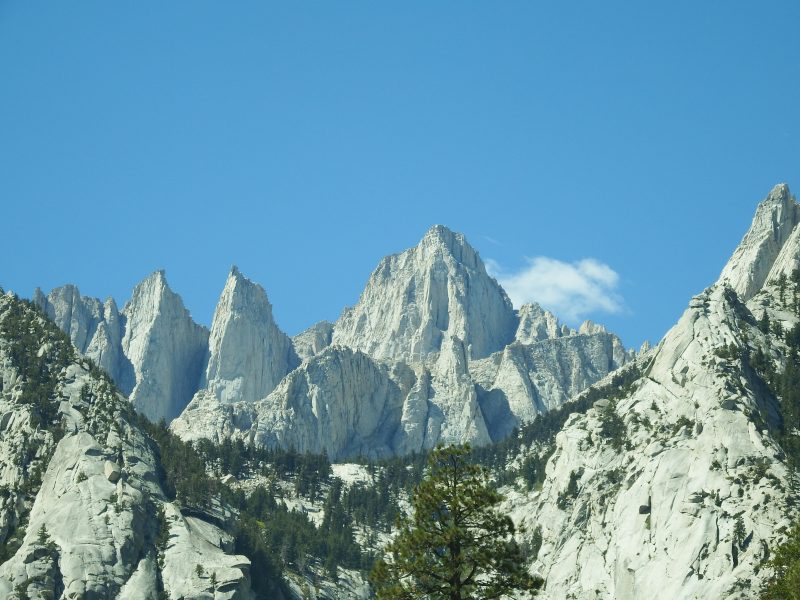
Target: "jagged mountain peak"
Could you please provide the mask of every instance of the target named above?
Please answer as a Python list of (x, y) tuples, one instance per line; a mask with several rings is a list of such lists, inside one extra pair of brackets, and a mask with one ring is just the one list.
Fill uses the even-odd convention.
[(227, 296), (239, 300), (244, 300), (244, 296), (253, 295), (251, 299), (256, 300), (259, 305), (268, 307), (270, 314), (272, 310), (272, 306), (264, 289), (261, 285), (246, 277), (235, 264), (231, 266), (220, 300)]
[(521, 306), (517, 312), (519, 323), (515, 337), (515, 341), (526, 344), (548, 339), (554, 339), (574, 332), (566, 326), (561, 324), (555, 315), (534, 302), (530, 302)]
[(259, 288), (263, 291), (263, 287), (259, 284), (250, 279), (244, 275), (237, 265), (233, 264), (230, 268), (226, 282), (234, 282), (238, 285), (244, 285), (255, 286)]
[(68, 335), (78, 350), (85, 353), (89, 347), (98, 325), (104, 318), (105, 308), (98, 298), (82, 297), (77, 286), (73, 284), (66, 284), (53, 289), (46, 295), (37, 287), (33, 296), (33, 302)]
[(359, 349), (379, 359), (424, 360), (429, 354), (438, 352), (445, 335), (457, 336), (470, 348), (469, 355), (474, 358), (483, 357), (502, 348), (513, 339), (517, 324), (517, 317), (505, 292), (494, 279), (489, 276), (478, 254), (467, 242), (464, 236), (437, 224), (427, 232), (417, 246), (382, 259), (370, 278), (356, 306), (345, 310), (334, 327), (333, 342)]
[(423, 237), (417, 247), (421, 252), (430, 251), (448, 254), (456, 261), (470, 268), (483, 268), (483, 264), (477, 252), (468, 242), (462, 233), (455, 232), (443, 225), (436, 224), (432, 226)]
[(718, 283), (726, 282), (746, 301), (759, 291), (766, 281), (782, 249), (800, 222), (800, 207), (790, 192), (787, 184), (779, 184), (772, 189), (768, 195), (757, 207), (752, 224), (721, 273)]
[(793, 198), (787, 183), (779, 183), (772, 188), (766, 199), (762, 201), (762, 205), (772, 202), (773, 203), (789, 203)]
[(157, 270), (137, 285), (122, 312), (126, 319), (126, 328), (122, 343), (123, 353), (133, 366), (132, 381), (122, 380), (122, 389), (132, 388), (130, 397), (136, 408), (153, 420), (164, 418), (168, 421), (177, 416), (190, 400), (197, 388), (207, 348), (209, 331), (193, 321), (180, 296), (169, 288), (164, 270)]
[(223, 402), (242, 400), (252, 401), (265, 397), (287, 373), (300, 363), (290, 340), (274, 321), (271, 304), (263, 287), (247, 278), (233, 265), (216, 308), (210, 333), (208, 358), (201, 387), (207, 387)]
[(605, 326), (601, 324), (598, 324), (590, 320), (585, 320), (580, 326), (578, 332), (579, 334), (590, 335), (598, 333), (607, 333), (607, 330)]

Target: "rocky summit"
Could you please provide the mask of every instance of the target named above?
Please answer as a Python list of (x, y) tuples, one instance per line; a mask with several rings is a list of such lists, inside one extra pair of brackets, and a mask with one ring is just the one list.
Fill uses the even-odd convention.
[(484, 445), (503, 438), (521, 424), (554, 407), (632, 359), (617, 337), (589, 321), (576, 331), (560, 323), (554, 315), (532, 303), (515, 310), (498, 282), (488, 275), (480, 257), (463, 236), (437, 224), (428, 231), (416, 247), (380, 260), (355, 307), (345, 309), (337, 323), (320, 322), (291, 340), (277, 325), (265, 290), (232, 267), (217, 305), (210, 332), (193, 321), (178, 295), (170, 289), (162, 270), (139, 283), (120, 314), (113, 301), (83, 297), (73, 284), (52, 290), (46, 297), (37, 289), (33, 300), (70, 337), (77, 349), (103, 367), (140, 412), (154, 420), (172, 421), (172, 430), (186, 440), (230, 438), (310, 452), (325, 452), (333, 458), (400, 455), (431, 448), (439, 442)]
[[(504, 498), (503, 511), (517, 524), (529, 571), (544, 579), (544, 599), (745, 599), (758, 597), (775, 573), (771, 560), (797, 520), (800, 449), (800, 207), (786, 185), (777, 185), (758, 206), (751, 225), (715, 283), (691, 299), (681, 318), (656, 346), (631, 351), (602, 326), (588, 321), (573, 329), (536, 303), (515, 308), (464, 236), (437, 225), (427, 232), (417, 246), (379, 261), (358, 301), (334, 323), (320, 322), (292, 339), (279, 330), (264, 288), (231, 269), (209, 331), (194, 322), (160, 271), (140, 283), (121, 312), (113, 301), (85, 298), (70, 284), (24, 302), (7, 293), (0, 298), (0, 596), (86, 598), (370, 598), (365, 572), (395, 533), (393, 525), (425, 471), (421, 457), (436, 444), (473, 444), (473, 459), (486, 467)], [(169, 421), (169, 430), (147, 419)]]
[[(204, 386), (172, 425), (172, 430), (185, 440), (235, 438), (270, 447), (277, 446), (328, 455), (336, 459), (359, 456), (382, 457), (407, 454), (434, 447), (437, 443), (467, 443), (485, 445), (503, 438), (521, 424), (554, 407), (632, 359), (634, 352), (626, 351), (617, 337), (588, 321), (577, 331), (559, 323), (555, 316), (536, 305), (526, 305), (516, 312), (499, 284), (488, 275), (479, 255), (463, 237), (442, 226), (433, 226), (416, 247), (383, 259), (370, 277), (356, 307), (345, 309), (336, 324), (320, 323), (295, 338), (295, 353), (304, 360), (296, 369), (282, 357), (268, 362), (283, 369), (286, 378), (258, 399), (251, 394), (231, 393), (223, 397)], [(241, 353), (245, 345), (233, 343), (231, 354)], [(285, 347), (273, 337), (268, 347)], [(263, 372), (249, 366), (251, 374)], [(267, 356), (263, 347), (256, 356)]]
[(416, 247), (383, 259), (370, 277), (357, 305), (344, 311), (333, 328), (333, 343), (360, 350), (377, 359), (390, 359), (418, 362), (439, 351), (447, 338), (457, 338), (463, 342), (470, 358), (482, 358), (501, 349), (513, 340), (517, 324), (517, 317), (505, 292), (494, 279), (487, 275), (485, 267), (478, 254), (462, 236), (438, 224), (431, 228)]

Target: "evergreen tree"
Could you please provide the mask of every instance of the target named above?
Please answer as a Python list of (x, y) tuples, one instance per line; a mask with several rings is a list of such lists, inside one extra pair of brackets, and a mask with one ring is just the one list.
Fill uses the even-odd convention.
[(787, 541), (777, 548), (773, 557), (769, 564), (774, 570), (774, 575), (761, 596), (762, 600), (800, 600), (800, 523), (791, 530)]
[(465, 600), (469, 598), (496, 599), (520, 591), (527, 591), (534, 595), (543, 582), (527, 573), (523, 553), (513, 538), (515, 528), (509, 516), (498, 513), (497, 506), (503, 497), (492, 488), (484, 469), (469, 462), (470, 447), (439, 447), (429, 456), (428, 473), (414, 491), (412, 502), (412, 514), (399, 520), (397, 537), (387, 546), (388, 557), (377, 561), (370, 577), (379, 599)]

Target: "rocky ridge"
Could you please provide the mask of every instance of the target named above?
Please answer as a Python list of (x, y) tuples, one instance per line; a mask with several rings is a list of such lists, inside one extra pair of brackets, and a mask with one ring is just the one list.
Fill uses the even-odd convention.
[(112, 301), (82, 297), (74, 286), (58, 287), (45, 297), (38, 289), (33, 300), (68, 334), (79, 351), (96, 360), (130, 397), (135, 407), (153, 420), (164, 418), (183, 439), (236, 437), (266, 444), (293, 444), (297, 449), (343, 457), (359, 453), (382, 456), (414, 452), (444, 442), (488, 444), (539, 413), (559, 404), (635, 356), (614, 335), (588, 322), (577, 331), (559, 323), (555, 316), (532, 303), (515, 311), (500, 285), (488, 275), (479, 256), (462, 235), (434, 225), (414, 248), (382, 260), (369, 280), (357, 306), (345, 310), (337, 323), (320, 322), (291, 340), (276, 326), (265, 291), (233, 267), (220, 297), (210, 331), (194, 323), (178, 296), (168, 286), (163, 271), (156, 272), (137, 286), (121, 314)]
[(514, 311), (503, 289), (487, 273), (479, 256), (461, 235), (435, 225), (413, 249), (385, 258), (372, 274), (357, 306), (346, 310), (335, 324), (321, 323), (294, 338), (295, 349), (304, 361), (267, 396), (255, 402), (242, 400), (228, 404), (202, 389), (170, 427), (185, 440), (235, 438), (266, 445), (292, 447), (305, 452), (325, 452), (334, 460), (363, 454), (374, 457), (400, 455), (431, 448), (439, 442), (484, 445), (508, 435), (515, 427), (560, 404), (636, 356), (624, 348), (617, 337), (589, 321), (577, 331), (559, 323), (555, 316), (532, 303)]
[[(692, 299), (683, 316), (655, 349), (628, 368), (640, 370), (640, 376), (620, 399), (600, 398), (586, 414), (573, 414), (555, 438), (541, 490), (526, 494), (510, 488), (506, 504), (516, 520), (528, 525), (527, 541), (536, 549), (534, 566), (546, 579), (545, 598), (752, 598), (770, 572), (764, 566), (771, 548), (796, 511), (796, 477), (787, 467), (785, 454), (775, 437), (782, 421), (777, 400), (754, 357), (764, 355), (779, 365), (787, 354), (784, 332), (798, 323), (798, 313), (787, 305), (794, 283), (780, 283), (780, 274), (788, 278), (800, 257), (796, 217), (798, 206), (785, 186), (778, 186), (758, 208), (754, 222), (716, 284)], [(764, 316), (781, 325), (765, 331), (758, 323)]]
[(180, 505), (169, 500), (160, 481), (158, 456), (153, 443), (141, 429), (129, 403), (117, 393), (111, 381), (89, 361), (78, 357), (67, 338), (30, 306), (8, 293), (0, 297), (0, 539), (0, 596), (11, 599), (35, 598), (162, 598), (251, 598), (248, 558), (231, 554), (232, 538), (224, 530), (197, 515), (184, 515)]

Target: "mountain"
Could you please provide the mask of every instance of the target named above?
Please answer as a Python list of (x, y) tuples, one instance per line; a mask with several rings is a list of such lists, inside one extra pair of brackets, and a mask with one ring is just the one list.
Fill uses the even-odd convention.
[(79, 356), (70, 341), (94, 337), (84, 325), (104, 316), (97, 304), (80, 302), (76, 291), (65, 291), (60, 297), (74, 301), (70, 310), (60, 310), (68, 305), (51, 306), (60, 315), (73, 315), (67, 320), (75, 325), (68, 338), (39, 312), (10, 293), (0, 295), (0, 564), (0, 598), (91, 598), (154, 599), (164, 597), (252, 599), (249, 558), (232, 553), (233, 538), (224, 525), (231, 515), (220, 505), (191, 509), (186, 499), (178, 500), (169, 493), (161, 453), (127, 400), (117, 392), (111, 380), (91, 362)]
[(800, 288), (792, 274), (800, 258), (798, 205), (784, 186), (777, 186), (759, 206), (751, 227), (723, 270), (718, 282), (692, 299), (681, 318), (655, 349), (625, 368), (631, 381), (621, 389), (605, 380), (583, 394), (595, 402), (585, 413), (572, 415), (549, 443), (531, 445), (529, 460), (547, 462), (540, 490), (527, 493), (511, 490), (506, 506), (516, 521), (528, 524), (527, 542), (536, 548), (534, 566), (546, 579), (546, 598), (752, 598), (771, 572), (763, 567), (774, 545), (796, 512), (797, 478), (786, 455), (796, 431), (789, 425), (792, 411), (776, 386), (777, 374), (796, 359)]
[[(544, 600), (755, 598), (772, 573), (768, 561), (797, 517), (800, 452), (800, 207), (785, 186), (777, 186), (757, 208), (753, 223), (714, 284), (690, 300), (681, 318), (656, 347), (632, 353), (601, 326), (587, 321), (575, 331), (533, 303), (513, 312), (501, 335), (485, 335), (471, 320), (469, 307), (483, 302), (501, 313), (486, 320), (505, 323), (506, 304), (481, 301), (494, 284), (461, 237), (436, 226), (415, 248), (380, 262), (358, 304), (334, 324), (322, 322), (290, 340), (275, 325), (265, 291), (233, 269), (220, 298), (192, 400), (170, 428), (195, 444), (203, 460), (193, 468), (227, 481), (253, 535), (273, 544), (295, 597), (370, 597), (362, 571), (391, 537), (391, 525), (423, 473), (421, 452), (440, 442), (473, 442), (475, 460), (486, 466), (506, 498), (502, 510), (524, 529), (519, 536), (534, 570), (545, 579)], [(35, 593), (143, 597), (167, 589), (172, 597), (209, 595), (208, 565), (220, 578), (215, 597), (250, 598), (258, 572), (243, 555), (232, 555), (228, 510), (220, 497), (200, 510), (184, 495), (170, 493), (163, 472), (184, 469), (154, 442), (151, 431), (97, 369), (71, 349), (114, 363), (105, 340), (126, 338), (132, 316), (148, 324), (143, 301), (118, 313), (113, 303), (84, 299), (73, 287), (34, 299), (64, 332), (64, 336), (12, 295), (0, 296), (0, 597), (22, 586)], [(328, 464), (353, 456), (393, 459), (369, 464)], [(378, 327), (374, 315), (384, 315), (392, 326)], [(445, 320), (434, 306), (459, 314)], [(196, 495), (215, 482), (206, 475)], [(394, 321), (394, 302), (406, 302)], [(393, 277), (376, 277), (386, 267)]]
[(438, 224), (431, 228), (416, 247), (383, 259), (370, 277), (357, 305), (345, 310), (334, 326), (332, 343), (360, 350), (378, 359), (394, 359), (408, 362), (423, 361), (429, 354), (438, 352), (447, 336), (458, 338), (465, 344), (470, 358), (482, 358), (501, 349), (513, 340), (517, 319), (509, 299), (498, 283), (486, 273), (485, 267), (477, 253), (462, 236)]
[[(170, 420), (180, 413), (196, 389), (208, 343), (208, 330), (194, 322), (179, 297), (169, 288), (163, 271), (158, 271), (137, 285), (130, 300), (122, 310), (126, 320), (125, 334), (122, 340), (122, 352), (133, 364), (135, 381), (130, 392), (130, 400), (138, 410), (154, 421), (161, 419)], [(130, 382), (123, 382), (123, 390), (129, 386)]]
[(615, 336), (588, 321), (577, 331), (559, 323), (556, 317), (533, 303), (515, 311), (500, 285), (488, 275), (480, 257), (463, 236), (437, 224), (427, 232), (417, 246), (379, 262), (354, 308), (345, 309), (337, 323), (320, 322), (291, 340), (277, 327), (265, 290), (232, 267), (217, 305), (210, 332), (193, 321), (178, 295), (170, 289), (161, 270), (139, 283), (120, 314), (113, 301), (82, 297), (75, 286), (62, 286), (45, 296), (37, 289), (33, 299), (71, 339), (79, 351), (99, 362), (142, 413), (154, 420), (165, 419), (184, 440), (236, 438), (312, 452), (325, 452), (336, 458), (356, 455), (387, 456), (420, 451), (442, 442), (484, 445), (508, 435), (514, 428), (555, 407), (634, 357)]
[(136, 286), (131, 299), (120, 314), (112, 298), (101, 304), (99, 299), (81, 296), (77, 286), (67, 285), (54, 289), (46, 296), (38, 289), (34, 292), (33, 302), (68, 335), (78, 351), (90, 358), (103, 368), (140, 411), (153, 420), (164, 419), (168, 421), (178, 415), (196, 390), (208, 344), (208, 331), (194, 322), (177, 294), (170, 289), (163, 271), (157, 271)]
[(238, 400), (255, 401), (268, 395), (288, 373), (298, 366), (300, 361), (294, 349), (292, 342), (276, 325), (273, 318), (271, 305), (263, 288), (243, 276), (234, 265), (229, 275), (214, 314), (210, 336), (207, 364), (199, 387), (208, 391), (225, 403)]
[[(434, 225), (415, 248), (383, 259), (371, 276), (356, 308), (346, 309), (336, 324), (320, 323), (292, 339), (295, 351), (304, 361), (267, 394), (258, 399), (243, 396), (223, 398), (203, 386), (170, 429), (185, 440), (234, 438), (269, 447), (294, 448), (302, 452), (325, 453), (334, 460), (357, 456), (385, 457), (421, 451), (442, 443), (488, 444), (506, 436), (516, 427), (557, 406), (633, 358), (635, 353), (625, 350), (618, 338), (599, 326), (586, 321), (577, 332), (559, 323), (555, 316), (532, 303), (515, 312), (502, 288), (487, 273), (482, 261), (462, 235)], [(242, 344), (235, 343), (235, 352), (242, 352)]]

